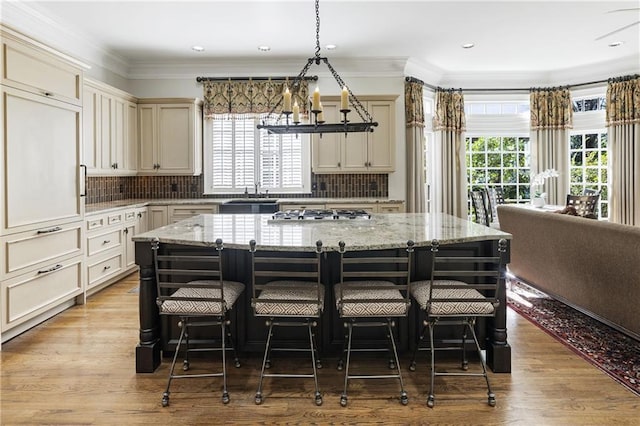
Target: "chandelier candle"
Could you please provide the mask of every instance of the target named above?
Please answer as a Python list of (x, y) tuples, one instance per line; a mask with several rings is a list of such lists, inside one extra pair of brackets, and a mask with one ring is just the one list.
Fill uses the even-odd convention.
[(286, 112), (290, 112), (292, 111), (291, 104), (291, 92), (290, 92), (288, 87), (287, 87), (284, 93), (283, 97), (284, 103), (283, 110)]
[(347, 86), (344, 86), (341, 93), (341, 110), (343, 110), (343, 111), (348, 109), (348, 91), (346, 87)]
[(312, 103), (312, 111), (319, 111), (321, 110), (320, 101), (320, 94), (319, 89), (317, 86), (313, 94)]
[(296, 99), (295, 103), (294, 101), (293, 110), (293, 122), (295, 123), (299, 123), (300, 121), (300, 115), (299, 117), (300, 109)]

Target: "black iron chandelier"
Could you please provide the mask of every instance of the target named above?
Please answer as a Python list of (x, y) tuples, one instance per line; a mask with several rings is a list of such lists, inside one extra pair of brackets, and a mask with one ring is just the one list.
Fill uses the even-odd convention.
[[(310, 101), (310, 124), (302, 124), (300, 120), (300, 108), (298, 104), (291, 105), (291, 93), (288, 87), (280, 100), (269, 113), (267, 117), (273, 117), (277, 108), (283, 103), (282, 111), (278, 116), (274, 124), (267, 124), (268, 118), (256, 127), (260, 129), (264, 129), (273, 134), (332, 133), (373, 132), (374, 127), (378, 125), (356, 97), (331, 65), (326, 57), (320, 56), (320, 42), (319, 33), (320, 29), (319, 0), (315, 0), (316, 20), (316, 43), (315, 56), (308, 59), (306, 64), (295, 79), (292, 85), (292, 89), (296, 91), (312, 64), (320, 65), (323, 61), (342, 90), (341, 97), (340, 111), (343, 119), (337, 123), (324, 122), (319, 90), (316, 88)], [(362, 121), (363, 122), (350, 122), (347, 115), (352, 111), (349, 107), (349, 100)]]

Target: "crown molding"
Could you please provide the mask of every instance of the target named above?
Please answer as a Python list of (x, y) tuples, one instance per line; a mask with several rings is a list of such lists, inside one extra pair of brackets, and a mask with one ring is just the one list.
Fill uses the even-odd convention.
[(105, 49), (98, 43), (92, 40), (85, 34), (79, 34), (67, 26), (54, 20), (39, 10), (32, 2), (16, 1), (2, 1), (2, 22), (16, 30), (51, 47), (79, 60), (106, 69), (127, 79), (128, 65), (123, 58)]
[[(297, 76), (307, 61), (303, 59), (280, 58), (262, 59), (223, 58), (215, 61), (194, 61), (190, 62), (178, 61), (148, 62), (134, 62), (129, 66), (128, 79), (182, 79), (202, 75), (214, 77), (252, 76), (279, 75)], [(329, 58), (331, 64), (341, 76), (358, 77), (386, 77), (403, 76), (407, 58)], [(324, 64), (309, 68), (308, 75), (331, 76), (330, 70)]]

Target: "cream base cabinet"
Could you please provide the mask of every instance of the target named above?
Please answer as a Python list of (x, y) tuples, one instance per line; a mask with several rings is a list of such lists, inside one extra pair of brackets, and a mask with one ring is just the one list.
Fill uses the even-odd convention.
[(168, 175), (199, 175), (202, 171), (202, 102), (197, 99), (140, 99), (138, 103), (139, 156), (138, 169), (139, 174)]
[(168, 206), (148, 206), (148, 230), (152, 230), (166, 225), (168, 224)]
[(83, 160), (89, 174), (106, 176), (117, 175), (135, 175), (137, 171), (137, 108), (136, 99), (130, 95), (117, 89), (97, 81), (85, 80), (84, 89), (83, 140)]
[[(312, 169), (314, 173), (387, 173), (395, 171), (395, 99), (371, 99), (364, 101), (359, 98), (363, 106), (371, 115), (374, 121), (378, 123), (373, 132), (351, 133), (346, 134), (338, 133), (315, 135), (312, 139)], [(342, 119), (339, 109), (339, 101), (329, 97), (329, 100), (323, 100), (323, 105), (325, 118), (334, 122), (338, 122)], [(353, 121), (362, 121), (353, 108), (348, 118)]]

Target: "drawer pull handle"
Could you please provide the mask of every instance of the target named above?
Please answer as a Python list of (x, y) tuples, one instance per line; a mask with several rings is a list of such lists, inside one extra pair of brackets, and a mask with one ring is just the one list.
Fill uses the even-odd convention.
[(105, 270), (105, 271), (110, 269), (112, 267), (109, 265), (105, 266), (104, 266), (103, 270)]
[(49, 92), (44, 92), (44, 96), (50, 97), (53, 96), (53, 93)]
[(112, 241), (108, 240), (105, 240), (104, 239), (103, 244), (108, 244)]
[(39, 230), (38, 229), (37, 234), (43, 234), (56, 232), (62, 230), (62, 227), (58, 226), (56, 226), (56, 227), (44, 230)]
[(62, 268), (62, 264), (58, 264), (46, 270), (40, 270), (39, 269), (38, 274), (44, 274), (52, 272), (61, 268)]

